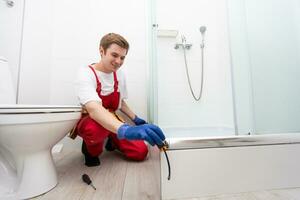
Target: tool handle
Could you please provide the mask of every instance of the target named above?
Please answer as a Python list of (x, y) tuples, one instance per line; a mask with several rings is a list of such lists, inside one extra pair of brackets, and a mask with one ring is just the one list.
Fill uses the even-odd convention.
[(90, 185), (92, 181), (91, 181), (90, 177), (86, 174), (83, 174), (82, 177), (83, 182), (88, 183), (86, 184)]

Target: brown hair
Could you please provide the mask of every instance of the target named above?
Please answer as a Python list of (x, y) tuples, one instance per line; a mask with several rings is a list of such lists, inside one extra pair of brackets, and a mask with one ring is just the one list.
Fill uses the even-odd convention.
[(101, 46), (104, 50), (105, 53), (108, 47), (109, 48), (111, 44), (116, 44), (121, 47), (127, 50), (128, 53), (129, 48), (129, 44), (126, 40), (125, 38), (118, 34), (114, 33), (109, 33), (105, 35), (104, 35), (101, 40), (100, 43), (99, 50)]

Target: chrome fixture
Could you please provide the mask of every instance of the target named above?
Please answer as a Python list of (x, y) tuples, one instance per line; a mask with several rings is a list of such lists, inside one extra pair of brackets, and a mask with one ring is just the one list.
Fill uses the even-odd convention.
[(7, 7), (11, 7), (10, 8), (14, 6), (14, 1), (10, 0), (2, 0), (6, 2)]
[(185, 47), (184, 45), (180, 43), (176, 43), (174, 47), (176, 49), (177, 49), (182, 46), (183, 47), (188, 50), (191, 48), (192, 44), (185, 44)]
[(206, 26), (201, 26), (199, 29), (200, 32), (202, 37), (202, 43), (200, 44), (200, 48), (203, 49), (204, 47), (204, 37), (206, 30)]
[(201, 99), (202, 95), (203, 88), (204, 70), (204, 37), (206, 30), (206, 26), (201, 26), (199, 29), (200, 32), (202, 37), (202, 41), (200, 45), (201, 51), (201, 82), (200, 89), (198, 97), (196, 97), (195, 93), (192, 87), (189, 71), (187, 61), (186, 54), (186, 50), (188, 50), (191, 48), (192, 44), (188, 44), (186, 43), (186, 39), (184, 35), (181, 36), (182, 42), (183, 43), (176, 43), (175, 45), (175, 49), (178, 49), (179, 47), (183, 47), (184, 60), (186, 72), (186, 75), (188, 80), (188, 84), (192, 95), (195, 101), (199, 101)]
[(185, 49), (189, 50), (192, 46), (192, 44), (190, 43), (186, 43), (186, 39), (184, 35), (181, 35), (182, 42), (180, 43), (176, 43), (174, 47), (174, 49), (179, 49), (179, 47), (183, 47), (183, 49)]
[(202, 35), (204, 34), (206, 30), (206, 26), (202, 26), (199, 28), (199, 32), (200, 31)]

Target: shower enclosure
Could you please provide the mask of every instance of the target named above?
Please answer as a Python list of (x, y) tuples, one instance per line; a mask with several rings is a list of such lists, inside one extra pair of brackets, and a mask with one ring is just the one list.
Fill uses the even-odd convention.
[[(197, 6), (193, 5), (186, 5), (184, 11), (181, 7), (183, 2), (179, 1), (152, 1), (153, 12), (151, 26), (151, 59), (150, 86), (154, 86), (149, 95), (149, 119), (163, 128), (164, 131), (168, 137), (183, 136), (187, 137), (227, 135), (235, 135), (233, 100), (232, 89), (229, 39), (225, 8), (225, 4), (219, 5), (216, 0), (215, 3), (197, 2)], [(206, 7), (210, 9), (204, 9), (199, 11), (199, 7)], [(221, 20), (217, 23), (210, 19), (217, 19)], [(200, 100), (196, 101), (193, 97), (193, 95)], [(216, 10), (210, 13), (211, 8)], [(172, 5), (172, 9), (169, 9), (169, 5)]]
[[(165, 158), (161, 155), (161, 199), (178, 199), (220, 194), (295, 187), (300, 187), (299, 163), (300, 143), (300, 80), (297, 76), (300, 72), (300, 2), (296, 0), (267, 0), (263, 1), (253, 0), (174, 1), (166, 0), (164, 1), (149, 1), (150, 8), (149, 36), (150, 46), (149, 55), (151, 63), (149, 69), (149, 119), (163, 129), (170, 144), (168, 152), (172, 171), (171, 180), (166, 179), (168, 172)], [(199, 101), (195, 101), (189, 89), (189, 80), (185, 74), (185, 55), (190, 75), (191, 86), (197, 93), (202, 85), (202, 96)], [(204, 40), (198, 28), (206, 26)], [(184, 48), (184, 44), (189, 44), (189, 48)]]
[[(243, 0), (204, 1), (185, 4), (185, 9), (181, 9), (184, 2), (178, 1), (151, 1), (152, 12), (150, 23), (151, 29), (149, 33), (151, 41), (150, 56), (151, 60), (150, 73), (150, 87), (154, 86), (149, 92), (149, 120), (158, 124), (166, 131), (167, 136), (207, 136), (287, 133), (296, 133), (300, 131), (300, 92), (300, 81), (298, 77), (300, 70), (300, 26), (298, 22), (300, 18), (300, 3), (296, 0), (257, 1)], [(187, 63), (190, 75), (191, 85), (197, 95), (203, 81), (203, 88), (201, 100), (196, 102), (191, 94), (186, 73), (183, 46), (174, 49), (174, 45), (182, 44), (182, 36), (191, 47), (185, 49)], [(205, 46), (203, 50), (203, 59), (201, 55), (202, 38), (198, 27), (207, 27), (205, 34)], [(202, 72), (201, 68), (202, 59), (204, 63)], [(171, 4), (173, 9), (168, 9)]]

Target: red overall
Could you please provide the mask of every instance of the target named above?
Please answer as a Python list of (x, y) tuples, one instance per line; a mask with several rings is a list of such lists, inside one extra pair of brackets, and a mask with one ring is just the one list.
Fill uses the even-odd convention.
[[(140, 140), (128, 140), (124, 139), (120, 140), (118, 139), (116, 134), (111, 132), (103, 127), (87, 115), (82, 118), (79, 122), (77, 127), (78, 135), (82, 137), (86, 145), (88, 151), (91, 156), (97, 156), (101, 154), (103, 150), (104, 140), (109, 136), (112, 140), (115, 147), (125, 155), (125, 157), (134, 160), (144, 160), (148, 153), (148, 149), (144, 141)], [(93, 72), (96, 78), (97, 86), (96, 90), (98, 94), (102, 101), (102, 106), (110, 111), (116, 111), (118, 108), (120, 97), (120, 93), (116, 90), (118, 90), (118, 82), (117, 77), (115, 72), (113, 73), (114, 77), (114, 92), (106, 96), (101, 95), (101, 84), (99, 80), (93, 67), (89, 66)]]

